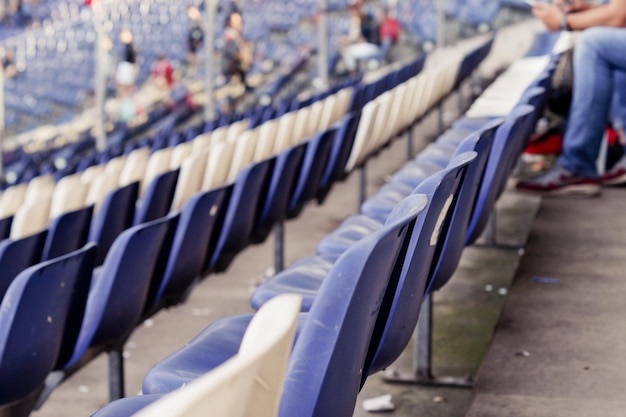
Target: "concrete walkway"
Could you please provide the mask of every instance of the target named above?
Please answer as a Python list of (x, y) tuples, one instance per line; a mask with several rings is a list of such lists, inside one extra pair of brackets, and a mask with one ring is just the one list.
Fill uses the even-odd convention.
[(544, 199), (532, 229), (529, 242), (489, 350), (478, 374), (470, 407), (466, 417), (595, 416), (609, 417), (626, 416), (626, 319), (624, 260), (626, 256), (626, 224), (622, 218), (626, 189), (612, 188), (604, 190), (600, 199), (584, 200)]

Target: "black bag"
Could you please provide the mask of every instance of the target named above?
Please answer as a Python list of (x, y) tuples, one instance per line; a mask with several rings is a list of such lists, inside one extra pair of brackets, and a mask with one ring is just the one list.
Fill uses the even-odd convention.
[(568, 115), (572, 99), (573, 83), (573, 50), (571, 49), (562, 54), (557, 64), (551, 80), (551, 91), (547, 104), (550, 111), (560, 116), (565, 117)]

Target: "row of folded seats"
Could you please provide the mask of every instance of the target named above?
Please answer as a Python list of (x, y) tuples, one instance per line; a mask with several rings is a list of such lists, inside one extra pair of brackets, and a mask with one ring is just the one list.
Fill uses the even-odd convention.
[[(334, 182), (343, 179), (357, 166), (425, 114), (428, 109), (452, 91), (464, 60), (461, 52), (425, 66), (422, 58), (370, 83), (351, 90), (342, 90), (299, 110), (285, 114), (250, 131), (244, 121), (151, 154), (142, 148), (56, 183), (42, 177), (21, 188), (13, 187), (3, 192), (0, 208), (14, 200), (6, 197), (23, 193), (22, 203), (2, 212), (14, 220), (0, 246), (0, 271), (7, 276), (0, 311), (0, 405), (16, 415), (26, 415), (34, 407), (40, 405), (55, 387), (102, 352), (108, 352), (110, 367), (118, 372), (118, 384), (111, 383), (111, 399), (123, 396), (122, 347), (138, 323), (163, 308), (181, 303), (201, 276), (225, 270), (236, 255), (249, 244), (262, 242), (275, 224), (298, 215), (306, 203), (315, 198), (321, 202)], [(399, 211), (395, 231), (387, 237), (403, 248), (400, 236), (409, 236), (418, 211), (409, 206)], [(32, 250), (30, 261), (15, 265), (7, 247), (39, 235), (39, 246)], [(81, 230), (66, 225), (62, 234), (53, 232), (58, 219), (83, 210), (89, 213)], [(20, 232), (23, 216), (39, 225), (28, 232)], [(52, 248), (48, 257), (41, 258), (43, 242)], [(480, 46), (483, 56), (491, 45), (491, 40)], [(370, 293), (383, 295), (383, 285)], [(95, 237), (94, 227), (108, 238)], [(375, 261), (367, 271), (380, 269)], [(55, 234), (53, 244), (45, 239)], [(372, 262), (364, 254), (362, 262)], [(29, 352), (25, 363), (22, 352)], [(160, 180), (169, 185), (161, 189)]]
[[(484, 230), (500, 196), (544, 108), (549, 91), (549, 81), (556, 62), (554, 57), (520, 59), (494, 83), (466, 114), (414, 159), (406, 163), (381, 190), (362, 205), (360, 214), (350, 217), (319, 243), (316, 255), (299, 259), (286, 269), (259, 286), (251, 298), (252, 307), (259, 310), (257, 314), (227, 317), (210, 325), (182, 348), (155, 365), (145, 376), (141, 395), (115, 401), (95, 413), (95, 417), (160, 416), (165, 406), (174, 415), (193, 415), (218, 409), (230, 416), (352, 416), (358, 392), (369, 376), (391, 365), (408, 345), (419, 316), (422, 301), (446, 284), (456, 268), (464, 247), (475, 242)], [(276, 319), (295, 322), (295, 341), (289, 357), (280, 356), (285, 362), (267, 361), (260, 364), (260, 371), (252, 371), (253, 388), (241, 391), (228, 410), (228, 395), (215, 399), (216, 383), (227, 374), (233, 379), (237, 372), (225, 370), (247, 348), (248, 330), (254, 332), (254, 322), (266, 312), (277, 308)], [(507, 114), (500, 118), (490, 109), (497, 91)], [(294, 319), (294, 306), (299, 306), (302, 313)]]

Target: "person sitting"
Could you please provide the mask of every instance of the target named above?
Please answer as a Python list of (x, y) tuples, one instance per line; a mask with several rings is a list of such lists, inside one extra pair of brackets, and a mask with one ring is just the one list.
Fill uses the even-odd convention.
[(228, 82), (231, 82), (234, 76), (238, 76), (241, 83), (245, 86), (246, 90), (252, 89), (247, 82), (246, 75), (252, 63), (252, 58), (249, 47), (243, 38), (243, 22), (240, 13), (231, 13), (228, 17), (226, 23), (226, 27), (224, 31), (224, 44), (222, 54), (222, 71)]
[(596, 162), (599, 155), (601, 142), (610, 113), (614, 89), (614, 77), (616, 73), (626, 71), (626, 54), (622, 53), (626, 45), (626, 0), (613, 0), (606, 4), (590, 5), (575, 0), (569, 9), (563, 9), (557, 4), (536, 3), (531, 11), (552, 31), (563, 30), (583, 30), (575, 47), (573, 65), (574, 71), (573, 94), (568, 122), (563, 141), (563, 151), (553, 167), (536, 177), (517, 183), (517, 190), (552, 195), (596, 196), (600, 194), (602, 179), (598, 174)]
[(346, 71), (350, 74), (355, 73), (358, 69), (359, 63), (364, 63), (377, 66), (380, 62), (380, 51), (378, 34), (379, 32), (376, 20), (371, 12), (367, 13), (363, 12), (359, 4), (352, 6), (352, 20), (350, 33), (347, 40), (348, 45), (343, 48), (342, 53), (342, 58)]
[(379, 28), (380, 50), (381, 59), (385, 60), (388, 55), (390, 50), (399, 40), (401, 29), (400, 23), (396, 18), (392, 16), (390, 10), (387, 8), (383, 8), (382, 19)]

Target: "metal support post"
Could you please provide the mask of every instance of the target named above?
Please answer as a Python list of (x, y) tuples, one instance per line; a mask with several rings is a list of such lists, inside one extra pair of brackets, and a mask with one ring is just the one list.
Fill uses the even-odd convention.
[(284, 269), (284, 223), (282, 221), (274, 226), (274, 274), (278, 274), (280, 272)]
[(215, 32), (214, 27), (216, 16), (216, 0), (204, 0), (205, 8), (207, 16), (204, 20), (205, 46), (205, 88), (207, 96), (207, 100), (204, 112), (204, 118), (205, 122), (212, 121), (215, 115), (214, 91), (213, 56), (215, 40)]
[(367, 198), (367, 180), (366, 165), (365, 163), (358, 169), (359, 173), (359, 205), (357, 211), (360, 211), (360, 208)]
[(328, 88), (329, 84), (329, 75), (328, 40), (329, 36), (328, 29), (327, 6), (327, 0), (318, 0), (318, 12), (319, 16), (318, 27), (318, 73), (320, 78), (321, 88), (324, 89)]
[(471, 376), (465, 377), (441, 377), (433, 376), (432, 367), (432, 339), (433, 317), (433, 305), (432, 294), (429, 294), (422, 303), (418, 322), (415, 331), (414, 368), (412, 374), (402, 375), (396, 370), (387, 371), (384, 377), (385, 381), (391, 383), (397, 383), (417, 385), (440, 386), (456, 387), (461, 388), (471, 388), (473, 381)]
[(105, 126), (105, 112), (106, 90), (107, 77), (106, 70), (108, 65), (105, 54), (104, 41), (103, 24), (97, 17), (97, 13), (94, 12), (94, 25), (96, 33), (95, 66), (95, 105), (96, 109), (95, 132), (96, 146), (99, 151), (105, 150), (107, 146), (107, 140)]
[(112, 401), (125, 397), (124, 378), (124, 370), (123, 347), (115, 349), (108, 352), (108, 361), (109, 383), (109, 400)]
[(414, 131), (414, 127), (412, 124), (407, 130), (407, 161), (413, 160), (414, 156), (414, 145), (413, 141), (414, 139), (413, 135)]
[(436, 0), (437, 29), (437, 37), (436, 44), (437, 48), (442, 48), (445, 44), (446, 25), (445, 10), (445, 0)]
[(437, 105), (438, 128), (438, 135), (441, 135), (444, 131), (445, 126), (444, 125), (444, 117), (443, 100), (441, 100)]

